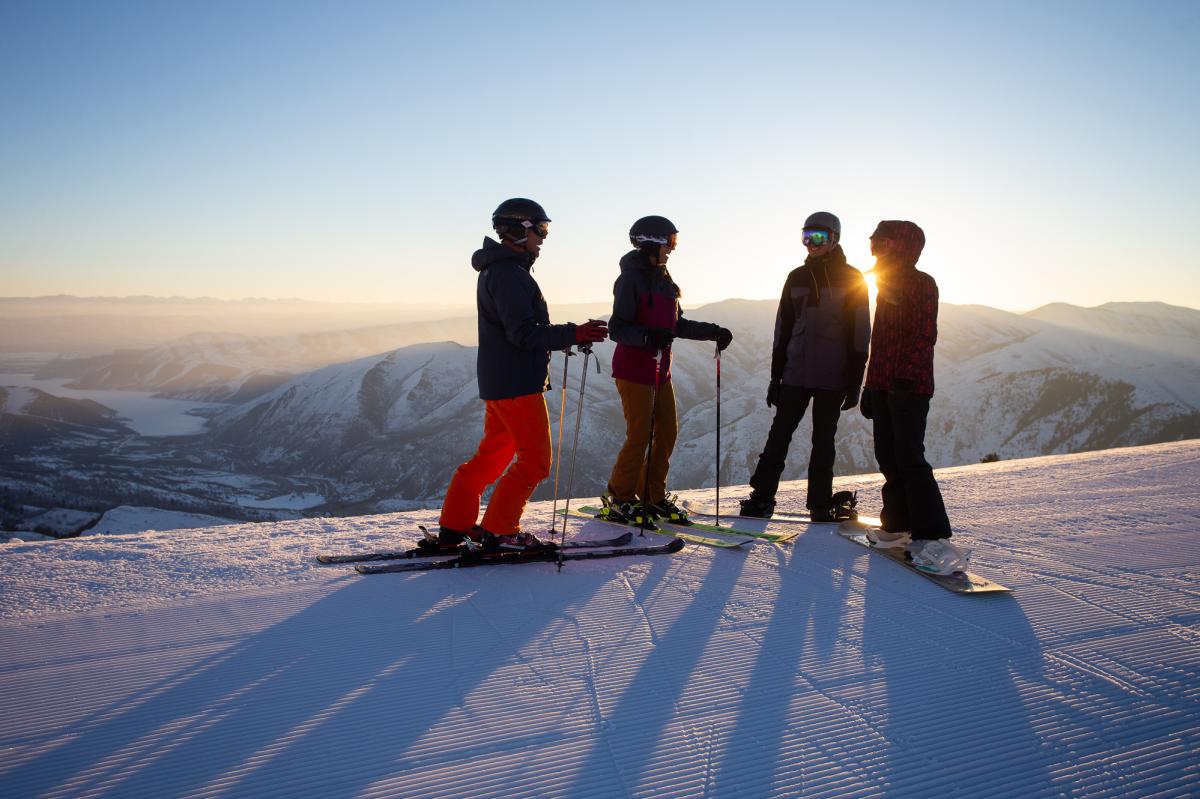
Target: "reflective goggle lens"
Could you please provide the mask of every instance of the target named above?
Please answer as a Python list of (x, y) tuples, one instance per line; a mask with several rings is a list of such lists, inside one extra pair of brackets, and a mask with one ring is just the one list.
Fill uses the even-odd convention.
[(540, 238), (544, 239), (548, 237), (549, 221), (532, 222), (528, 220), (523, 220), (522, 225), (523, 227), (537, 234)]
[(826, 245), (831, 240), (831, 236), (827, 231), (816, 229), (804, 230), (802, 236), (802, 243), (806, 246), (820, 247)]
[(664, 237), (658, 236), (636, 235), (633, 240), (639, 245), (650, 243), (668, 247), (673, 250), (677, 245), (677, 232)]

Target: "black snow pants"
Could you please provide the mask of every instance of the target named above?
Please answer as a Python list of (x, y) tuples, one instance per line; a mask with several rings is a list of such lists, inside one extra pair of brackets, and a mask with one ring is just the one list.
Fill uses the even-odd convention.
[(924, 440), (930, 399), (907, 391), (890, 391), (871, 390), (869, 400), (873, 422), (875, 456), (885, 480), (882, 490), (883, 507), (880, 518), (886, 531), (910, 531), (913, 539), (949, 538), (952, 533), (942, 497), (931, 467), (925, 458)]
[(834, 441), (844, 395), (841, 391), (803, 388), (784, 384), (780, 386), (779, 399), (766, 443), (750, 481), (753, 499), (773, 503), (793, 435), (812, 400), (813, 409), (812, 447), (808, 471), (808, 486), (806, 504), (809, 509), (828, 509), (831, 501), (835, 446)]

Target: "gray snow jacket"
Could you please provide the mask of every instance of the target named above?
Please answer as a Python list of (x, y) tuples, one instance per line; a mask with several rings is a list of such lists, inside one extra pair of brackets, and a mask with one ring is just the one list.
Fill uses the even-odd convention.
[(532, 259), (486, 236), (483, 245), (472, 257), (472, 265), (479, 274), (477, 283), (478, 343), (477, 372), (480, 398), (484, 400), (508, 399), (549, 390), (549, 365), (551, 351), (566, 349), (575, 344), (575, 324), (550, 325), (547, 305), (538, 285), (530, 273)]
[(785, 282), (777, 314), (772, 355), (771, 378), (786, 385), (846, 392), (859, 389), (862, 384), (870, 338), (870, 319), (867, 287), (861, 272), (848, 264), (841, 247), (837, 246), (823, 258), (808, 260), (789, 274)]

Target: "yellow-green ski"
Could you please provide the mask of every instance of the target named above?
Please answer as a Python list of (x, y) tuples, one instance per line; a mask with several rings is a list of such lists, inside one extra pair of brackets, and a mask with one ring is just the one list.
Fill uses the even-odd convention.
[[(692, 543), (723, 548), (736, 548), (753, 541), (755, 537), (747, 537), (733, 531), (728, 531), (728, 535), (735, 535), (739, 537), (727, 537), (722, 527), (723, 533), (718, 535), (703, 535), (690, 531), (691, 527), (671, 525), (669, 529), (652, 530), (647, 528), (646, 532), (671, 537), (677, 537)], [(625, 529), (638, 529), (637, 525), (618, 522), (598, 517), (601, 508), (590, 506), (584, 506), (571, 509), (571, 515), (595, 520), (619, 526)], [(561, 510), (557, 512), (561, 515), (565, 512)]]

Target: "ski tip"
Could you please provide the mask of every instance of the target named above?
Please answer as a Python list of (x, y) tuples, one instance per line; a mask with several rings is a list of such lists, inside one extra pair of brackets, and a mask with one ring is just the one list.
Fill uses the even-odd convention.
[(685, 544), (684, 540), (682, 538), (676, 537), (665, 545), (668, 550), (673, 553), (682, 550)]

